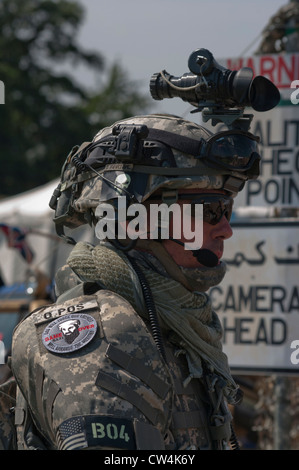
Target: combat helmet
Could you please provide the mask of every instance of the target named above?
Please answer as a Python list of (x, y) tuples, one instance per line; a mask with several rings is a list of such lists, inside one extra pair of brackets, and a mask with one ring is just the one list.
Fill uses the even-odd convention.
[[(74, 147), (68, 156), (63, 167), (60, 181), (50, 201), (50, 207), (55, 210), (54, 220), (58, 235), (64, 236), (64, 227), (74, 228), (86, 223), (95, 224), (95, 210), (99, 204), (116, 201), (119, 196), (125, 196), (127, 204), (142, 203), (151, 198), (156, 192), (161, 190), (170, 197), (173, 191), (183, 189), (224, 189), (233, 197), (241, 190), (248, 179), (258, 178), (260, 158), (258, 150), (258, 138), (251, 133), (236, 129), (213, 134), (209, 130), (198, 124), (173, 115), (163, 114), (152, 114), (125, 119), (103, 129), (96, 134), (92, 142), (83, 143), (80, 147)], [(72, 237), (65, 237), (68, 242), (73, 243)]]

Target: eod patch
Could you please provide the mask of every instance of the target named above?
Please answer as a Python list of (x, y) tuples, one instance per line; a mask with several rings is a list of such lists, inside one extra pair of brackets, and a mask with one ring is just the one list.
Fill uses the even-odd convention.
[(97, 330), (97, 322), (91, 315), (84, 313), (71, 313), (58, 318), (48, 324), (42, 334), (42, 342), (47, 349), (53, 352), (62, 354), (72, 352), (83, 347), (91, 341), (95, 335)]

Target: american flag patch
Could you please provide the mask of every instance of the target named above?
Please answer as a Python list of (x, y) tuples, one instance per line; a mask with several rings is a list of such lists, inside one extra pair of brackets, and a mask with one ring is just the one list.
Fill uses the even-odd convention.
[(73, 417), (63, 422), (59, 427), (57, 434), (57, 443), (59, 450), (76, 450), (88, 447), (88, 443), (86, 439), (84, 422), (82, 417)]

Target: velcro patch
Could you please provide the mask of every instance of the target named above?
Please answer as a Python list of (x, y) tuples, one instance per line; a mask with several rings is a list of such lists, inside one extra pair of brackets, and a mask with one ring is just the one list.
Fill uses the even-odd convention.
[(98, 306), (97, 300), (93, 299), (91, 300), (83, 301), (79, 301), (72, 304), (69, 301), (67, 304), (55, 305), (50, 306), (39, 312), (35, 321), (35, 325), (37, 326), (41, 324), (55, 319), (68, 314), (79, 313), (84, 311), (96, 309)]
[(97, 323), (93, 317), (85, 313), (71, 313), (73, 314), (64, 315), (55, 319), (46, 326), (42, 334), (42, 342), (47, 349), (53, 352), (61, 354), (72, 352), (82, 348), (92, 340), (96, 333), (97, 329)]
[(132, 450), (136, 449), (134, 428), (131, 420), (106, 416), (88, 415), (69, 418), (59, 426), (57, 434), (57, 445), (60, 450), (75, 450), (90, 447), (107, 447)]

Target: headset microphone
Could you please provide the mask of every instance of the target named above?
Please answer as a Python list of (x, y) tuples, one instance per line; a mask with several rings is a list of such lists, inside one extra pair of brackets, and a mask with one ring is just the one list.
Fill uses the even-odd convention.
[(218, 257), (211, 250), (205, 249), (199, 249), (197, 250), (192, 250), (193, 256), (197, 259), (199, 263), (207, 267), (214, 267), (218, 265)]
[[(197, 259), (199, 263), (206, 267), (214, 267), (218, 265), (218, 259), (217, 255), (210, 250), (206, 249), (199, 249), (195, 250), (190, 250), (195, 258)], [(171, 240), (178, 244), (184, 247), (184, 243), (171, 237), (170, 236), (170, 240)]]

